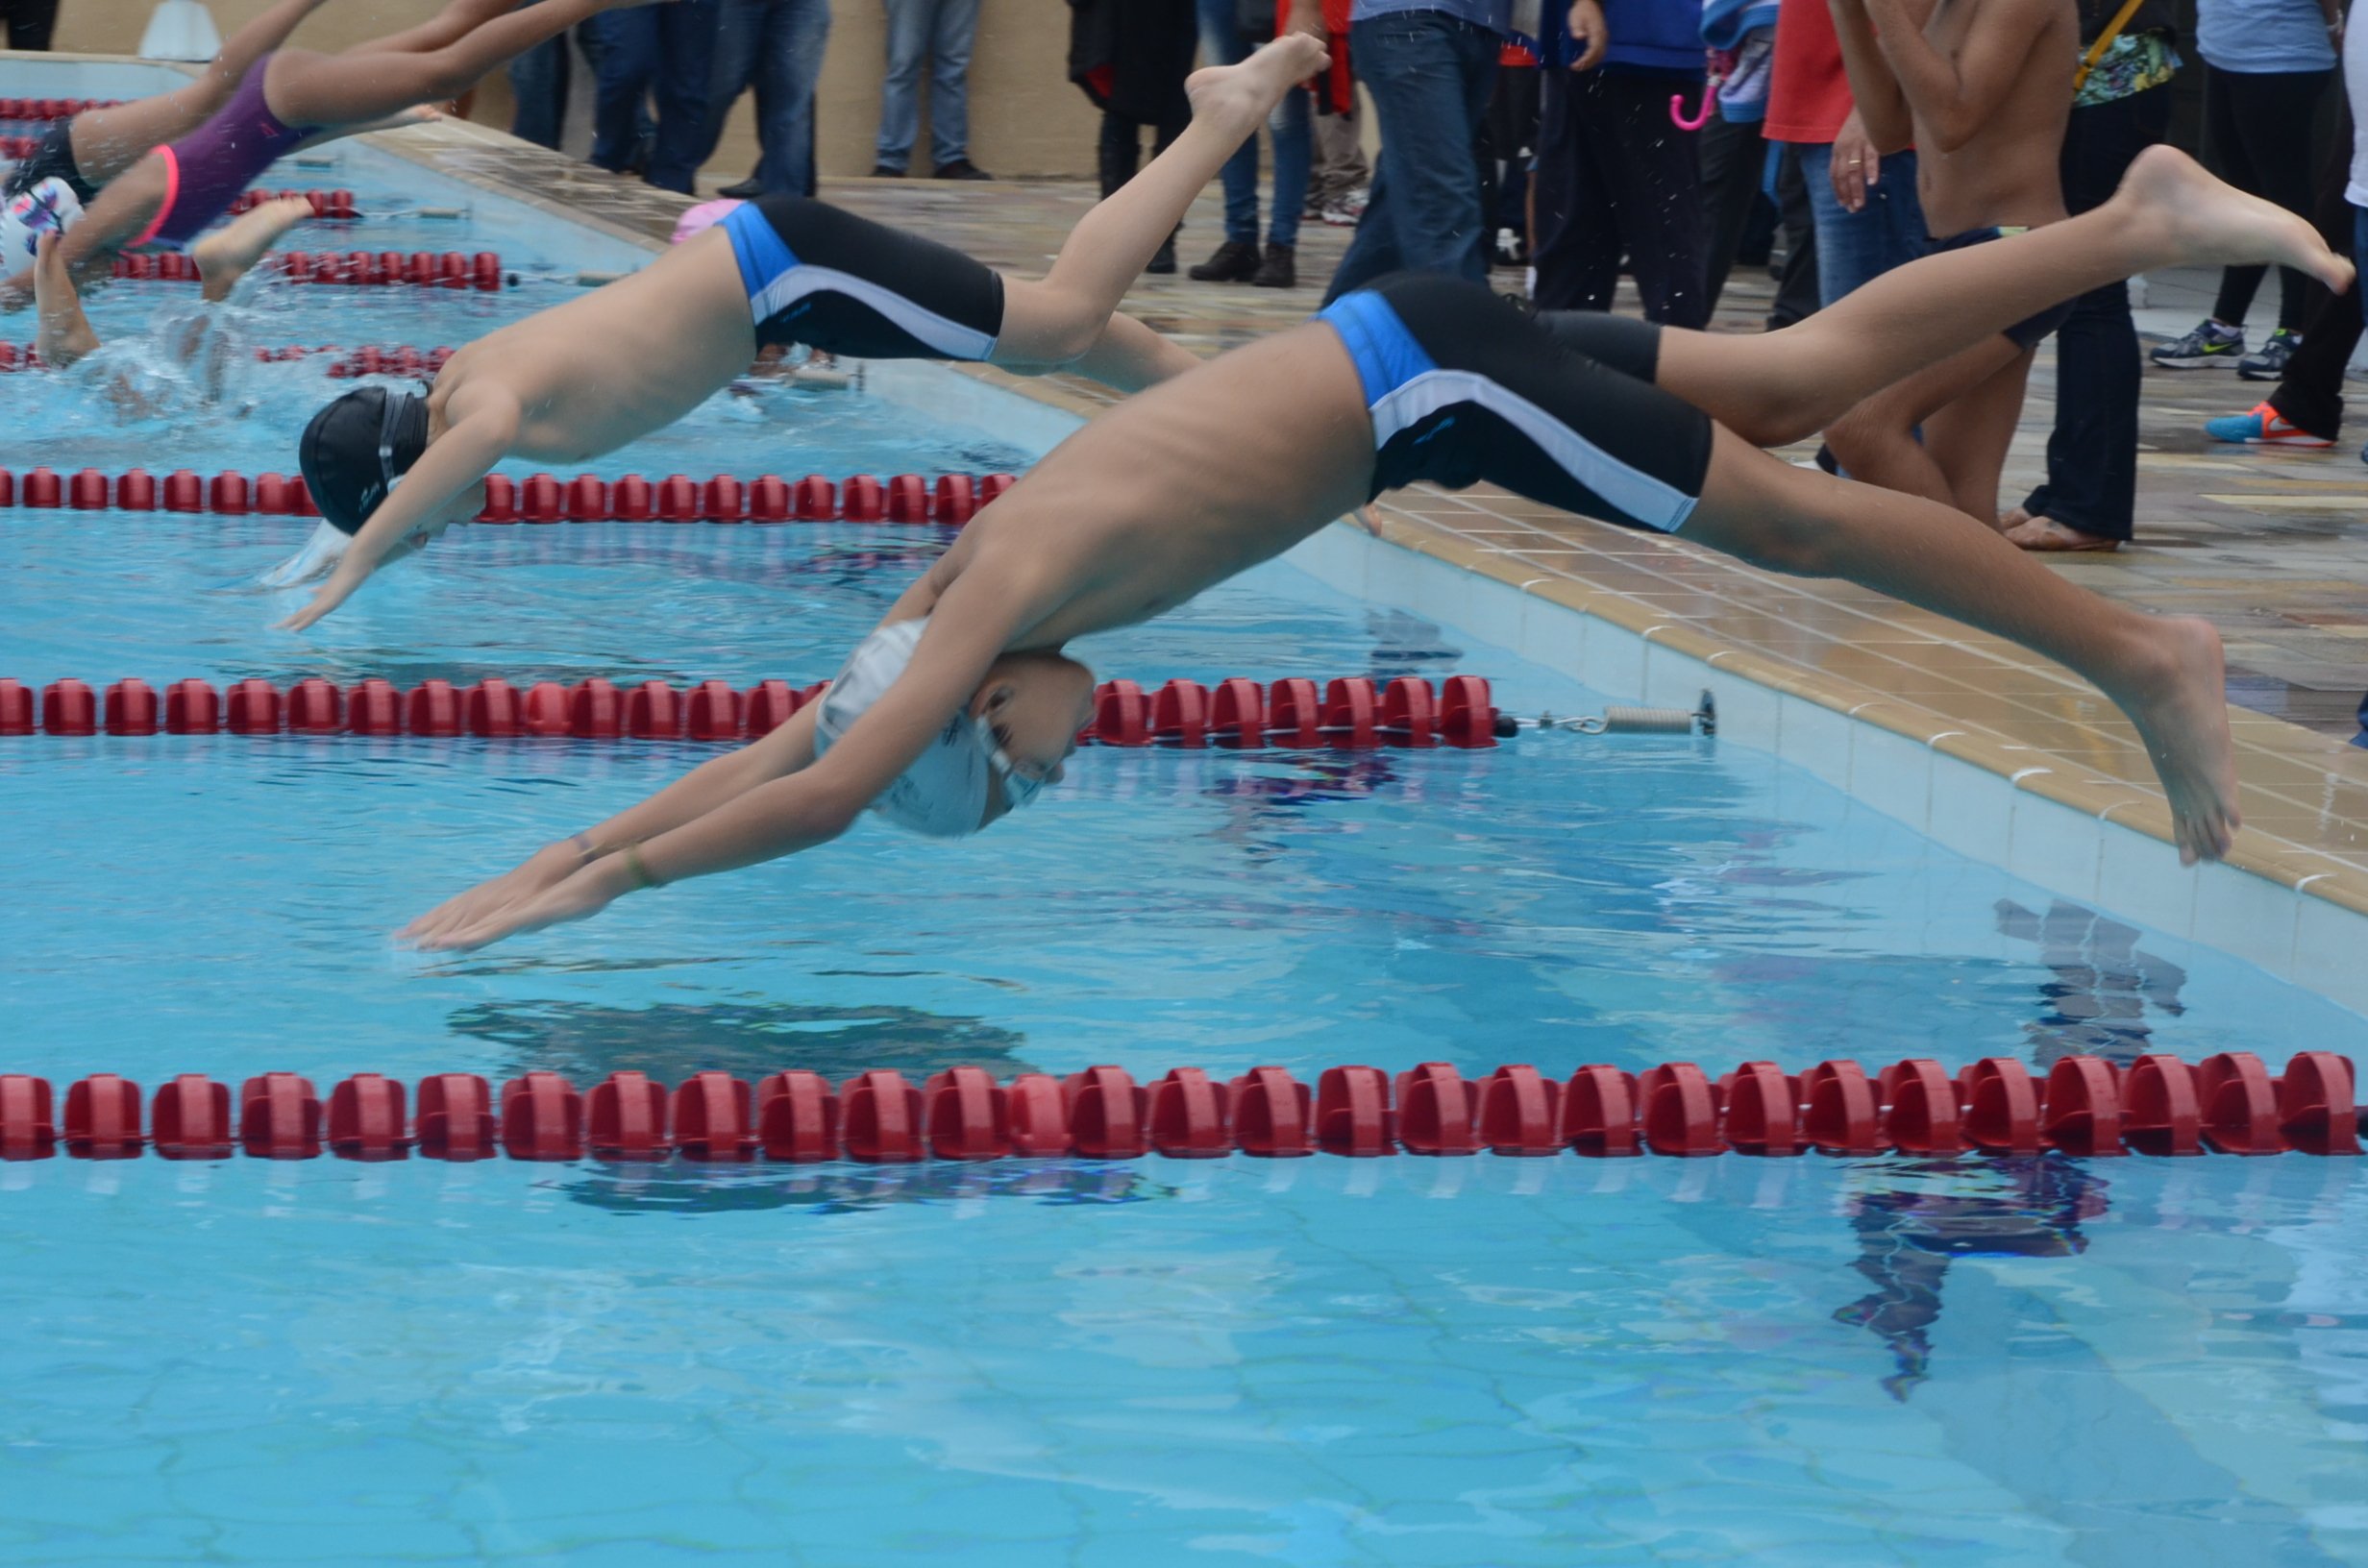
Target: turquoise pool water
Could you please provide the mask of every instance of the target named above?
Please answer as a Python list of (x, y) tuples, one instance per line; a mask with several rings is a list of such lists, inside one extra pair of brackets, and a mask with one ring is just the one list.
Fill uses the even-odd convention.
[[(37, 1563), (1917, 1564), (2368, 1563), (2368, 1181), (2356, 1161), (1523, 1161), (1482, 1159), (785, 1169), (44, 1162), (0, 1170), (0, 1560)], [(1034, 1069), (1457, 1065), (1779, 1061), (2224, 1051), (2360, 1050), (2361, 1019), (2226, 956), (2078, 907), (1950, 853), (1764, 754), (1718, 743), (1529, 736), (1496, 751), (1337, 755), (1082, 751), (1071, 781), (997, 832), (948, 850), (870, 826), (798, 861), (633, 898), (601, 919), (452, 961), (398, 953), (385, 933), (423, 907), (675, 777), (705, 747), (227, 737), (1, 741), (0, 1066), (48, 1075), (472, 1070), (651, 1071)], [(297, 523), (0, 512), (0, 674), (17, 678), (819, 678), (946, 536), (924, 528), (461, 529), (304, 640), (267, 630), (285, 601), (245, 585), (302, 538)], [(1584, 685), (1404, 610), (1348, 600), (1276, 564), (1079, 652), (1131, 677), (1478, 672), (1520, 711), (1599, 707)], [(1024, 453), (859, 393), (802, 393), (700, 418), (603, 471), (874, 472), (1009, 466)], [(272, 467), (323, 383), (262, 365), (242, 398), (166, 422), (124, 425), (74, 377), (1, 380), (0, 466)], [(449, 342), (528, 299), (333, 291), (247, 307), (322, 312), (293, 341)], [(136, 335), (164, 298), (125, 288), (103, 305)]]

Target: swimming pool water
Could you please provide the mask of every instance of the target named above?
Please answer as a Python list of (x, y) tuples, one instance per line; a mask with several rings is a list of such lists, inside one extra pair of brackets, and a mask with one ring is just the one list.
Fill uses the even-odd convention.
[[(2368, 1184), (2356, 1161), (1519, 1161), (1484, 1158), (804, 1170), (58, 1162), (0, 1167), (0, 1562), (977, 1563), (2302, 1565), (2368, 1562)], [(630, 898), (596, 920), (450, 960), (399, 953), (385, 934), (415, 912), (653, 790), (711, 750), (688, 746), (166, 737), (0, 742), (0, 1037), (5, 1066), (50, 1076), (474, 1071), (906, 1070), (1292, 1066), (1700, 1062), (1932, 1056), (2360, 1051), (2361, 1019), (2226, 956), (2075, 906), (1951, 853), (1764, 755), (1715, 742), (1530, 736), (1485, 753), (1250, 754), (1087, 750), (1035, 808), (963, 845), (926, 845), (873, 824), (795, 861)], [(243, 586), (302, 538), (304, 524), (0, 512), (0, 674), (21, 678), (820, 678), (947, 536), (929, 528), (603, 527), (458, 530), (303, 640), (267, 630), (292, 600)], [(1518, 711), (1599, 707), (1584, 685), (1408, 612), (1346, 600), (1276, 564), (1078, 652), (1131, 678), (1483, 673)], [(602, 471), (824, 472), (1006, 466), (1018, 454), (857, 394), (794, 393), (752, 419), (713, 411)], [(1, 381), (0, 466), (273, 467), (324, 381), (262, 365), (253, 411), (123, 428), (63, 378)], [(321, 341), (449, 343), (518, 301), (316, 290)]]

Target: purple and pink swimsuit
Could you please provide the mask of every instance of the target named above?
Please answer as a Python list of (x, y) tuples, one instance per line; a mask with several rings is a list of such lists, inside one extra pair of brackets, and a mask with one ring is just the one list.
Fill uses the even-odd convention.
[(132, 244), (185, 244), (225, 212), (272, 163), (319, 133), (322, 127), (290, 127), (283, 124), (266, 104), (264, 80), (270, 54), (255, 61), (225, 109), (179, 141), (154, 150), (166, 163), (167, 187), (164, 201), (151, 224)]

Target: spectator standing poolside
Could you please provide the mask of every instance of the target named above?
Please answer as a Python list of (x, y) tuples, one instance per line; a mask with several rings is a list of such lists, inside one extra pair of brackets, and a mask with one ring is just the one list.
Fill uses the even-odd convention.
[(598, 82), (592, 163), (615, 173), (630, 171), (641, 140), (645, 97), (655, 100), (652, 145), (644, 180), (654, 187), (690, 195), (706, 151), (709, 88), (720, 18), (719, 0), (668, 0), (664, 3), (603, 13), (585, 24)]
[(44, 52), (50, 50), (56, 16), (58, 0), (0, 0), (0, 17), (6, 21), (6, 48), (16, 51)]
[[(1070, 0), (1073, 12), (1070, 77), (1102, 111), (1098, 152), (1099, 191), (1106, 200), (1135, 176), (1141, 156), (1141, 131), (1147, 126), (1154, 130), (1154, 157), (1166, 152), (1191, 121), (1191, 107), (1184, 85), (1193, 68), (1198, 35), (1194, 0)], [(1172, 233), (1147, 264), (1146, 272), (1166, 275), (1177, 270)], [(1246, 144), (1255, 147), (1254, 132)]]
[[(2025, 549), (2042, 551), (2107, 551), (2133, 537), (2142, 358), (2125, 284), (2110, 284), (2083, 295), (2058, 332), (2055, 419), (2049, 442), (2046, 478), (2004, 522), (2009, 539)], [(2173, 39), (2169, 0), (2146, 0), (2110, 40), (2076, 94), (2060, 162), (2067, 211), (2076, 214), (2104, 205), (2139, 153), (2164, 137), (2171, 110), (2171, 79), (2181, 63)], [(2081, 0), (2081, 43), (2091, 51), (2122, 10), (2121, 0)]]
[[(1483, 210), (1480, 173), (1472, 151), (1491, 100), (1502, 43), (1509, 31), (1511, 0), (1353, 0), (1350, 12), (1351, 58), (1376, 108), (1382, 149), (1366, 210), (1325, 294), (1326, 304), (1394, 271), (1445, 272), (1485, 283), (1489, 273), (1489, 230)], [(1291, 27), (1321, 37), (1325, 28), (1318, 0), (1293, 0)], [(1599, 35), (1602, 17), (1594, 0), (1577, 0), (1572, 12), (1583, 12)]]
[(721, 20), (713, 57), (703, 163), (713, 157), (738, 95), (753, 86), (760, 159), (749, 182), (724, 189), (723, 195), (742, 199), (777, 194), (814, 195), (814, 106), (831, 19), (828, 0), (720, 0)]
[[(1261, 287), (1295, 287), (1295, 252), (1313, 164), (1313, 95), (1304, 88), (1294, 88), (1269, 118), (1267, 128), (1272, 147), (1273, 182), (1263, 254), (1260, 250), (1258, 137), (1248, 138), (1221, 172), (1224, 198), (1224, 237), (1208, 260), (1189, 268), (1189, 277), (1198, 282), (1246, 282)], [(1196, 0), (1201, 48), (1210, 64), (1237, 64), (1271, 34), (1276, 20), (1274, 0)]]
[(1313, 132), (1314, 156), (1305, 215), (1337, 226), (1353, 226), (1365, 208), (1372, 173), (1363, 151), (1361, 110), (1352, 88), (1347, 97), (1345, 109), (1335, 111), (1321, 99)]
[[(2298, 215), (2308, 213), (2317, 109), (2336, 63), (2334, 41), (2342, 29), (2337, 0), (2199, 0), (2197, 44), (2204, 58), (2206, 141), (2217, 173), (2240, 190), (2265, 197)], [(2306, 276), (2287, 270), (2282, 274), (2278, 325), (2257, 354), (2245, 355), (2244, 323), (2265, 271), (2264, 267), (2228, 267), (2210, 316), (2183, 337), (2151, 352), (2153, 363), (2167, 369), (2192, 369), (2232, 364), (2258, 380), (2281, 376), (2310, 304)]]
[(1700, 96), (1705, 59), (1699, 0), (1604, 0), (1602, 13), (1610, 41), (1574, 37), (1558, 27), (1547, 43), (1535, 189), (1535, 300), (1541, 309), (1610, 309), (1625, 254), (1649, 321), (1691, 329), (1706, 325), (1711, 314), (1706, 274), (1710, 236), (1699, 178), (1698, 134), (1676, 125), (1669, 104), (1674, 94), (1691, 103)]
[(988, 180), (993, 178), (971, 160), (968, 150), (967, 82), (980, 0), (885, 0), (888, 32), (887, 61), (874, 178), (895, 178), (907, 174), (919, 126), (919, 84), (925, 61), (930, 65), (929, 111), (932, 170), (937, 179)]
[(545, 41), (511, 61), (506, 71), (513, 97), (513, 120), (509, 133), (520, 139), (556, 151), (561, 145), (572, 77), (571, 41), (565, 36)]
[(1911, 149), (1878, 157), (1855, 110), (1828, 0), (1781, 0), (1770, 97), (1763, 132), (1769, 141), (1795, 144), (1814, 227), (1820, 303), (1829, 306), (1873, 278), (1922, 255), (1927, 232), (1917, 191), (1915, 154)]

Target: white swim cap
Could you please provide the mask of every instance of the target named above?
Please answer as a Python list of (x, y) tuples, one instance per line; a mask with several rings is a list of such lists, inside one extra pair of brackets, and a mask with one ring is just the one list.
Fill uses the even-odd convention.
[[(968, 708), (966, 704), (950, 718), (921, 756), (872, 803), (871, 810), (902, 827), (928, 837), (951, 838), (980, 831), (988, 805), (991, 770), (988, 746)], [(882, 626), (861, 642), (823, 697), (814, 732), (818, 758), (882, 697), (907, 667), (928, 623), (925, 617)]]
[(83, 214), (83, 207), (63, 179), (50, 177), (9, 198), (4, 208), (0, 208), (0, 276), (14, 277), (30, 269), (36, 260), (39, 239), (50, 231), (62, 235)]

